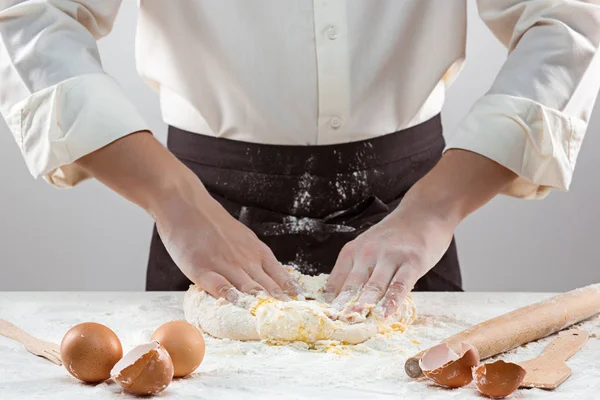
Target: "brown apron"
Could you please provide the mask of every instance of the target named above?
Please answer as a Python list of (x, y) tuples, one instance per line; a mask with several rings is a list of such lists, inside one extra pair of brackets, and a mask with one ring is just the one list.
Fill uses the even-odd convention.
[[(233, 216), (256, 233), (261, 240), (271, 248), (278, 260), (284, 264), (293, 265), (306, 274), (331, 273), (339, 252), (345, 244), (378, 222), (397, 206), (407, 191), (437, 163), (444, 147), (440, 115), (421, 124), (401, 131), (362, 141), (324, 146), (291, 146), (250, 143), (200, 135), (169, 126), (168, 149), (197, 175), (214, 198)], [(147, 272), (146, 289), (152, 291), (186, 290), (190, 283), (171, 259), (154, 228)], [(415, 290), (443, 291), (461, 291), (461, 276), (454, 240), (448, 250), (437, 265), (418, 281)]]

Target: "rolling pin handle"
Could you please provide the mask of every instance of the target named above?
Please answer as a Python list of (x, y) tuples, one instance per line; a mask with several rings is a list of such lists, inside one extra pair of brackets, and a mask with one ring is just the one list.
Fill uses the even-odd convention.
[(419, 365), (419, 359), (415, 358), (410, 358), (412, 359), (407, 360), (405, 364), (405, 371), (407, 375), (411, 378), (415, 379), (420, 377), (424, 374), (423, 373)]

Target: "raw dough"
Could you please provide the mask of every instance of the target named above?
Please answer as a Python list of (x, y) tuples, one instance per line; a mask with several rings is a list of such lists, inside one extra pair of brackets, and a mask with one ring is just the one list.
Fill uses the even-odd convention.
[(305, 291), (305, 299), (301, 299), (284, 302), (269, 297), (240, 294), (240, 300), (236, 306), (223, 299), (216, 299), (192, 284), (184, 297), (184, 311), (186, 320), (212, 336), (237, 340), (262, 340), (272, 343), (282, 343), (297, 342), (316, 343), (323, 340), (334, 340), (349, 344), (358, 344), (379, 333), (385, 334), (394, 331), (402, 331), (416, 319), (416, 313), (411, 297), (407, 297), (396, 313), (384, 319), (378, 307), (374, 306), (368, 308), (361, 314), (355, 312), (349, 315), (334, 309), (322, 299), (322, 294), (328, 275), (309, 276), (291, 269), (291, 272)]

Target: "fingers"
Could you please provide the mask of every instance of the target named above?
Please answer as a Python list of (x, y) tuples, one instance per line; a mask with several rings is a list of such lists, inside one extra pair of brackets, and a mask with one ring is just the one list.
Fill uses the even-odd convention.
[[(299, 285), (288, 271), (280, 264), (269, 249), (268, 253), (264, 256), (262, 268), (268, 277), (278, 285), (279, 291), (283, 290), (283, 293), (287, 295), (287, 296), (296, 297), (303, 294), (304, 292), (300, 285)], [(259, 281), (271, 294), (277, 297), (274, 293), (261, 282)]]
[(280, 300), (287, 301), (291, 299), (284, 293), (282, 289), (262, 268), (258, 267), (259, 268), (253, 268), (249, 273), (250, 277), (258, 283), (271, 295), (276, 298)]
[(410, 264), (406, 263), (401, 265), (392, 280), (383, 301), (384, 317), (391, 315), (396, 312), (409, 292), (411, 291), (419, 277), (418, 271)]
[(289, 293), (295, 296), (299, 295), (301, 291), (301, 287), (277, 260), (267, 247), (268, 252), (263, 255), (263, 265), (258, 264), (250, 265), (244, 268), (228, 268), (225, 273), (212, 271), (205, 271), (201, 273), (197, 280), (199, 285), (215, 298), (225, 298), (232, 303), (236, 301), (239, 296), (239, 292), (251, 294), (257, 294), (261, 292), (265, 292), (280, 300), (288, 301), (290, 298), (275, 279), (279, 280)]
[(258, 283), (254, 278), (250, 276), (248, 272), (241, 268), (235, 268), (237, 269), (230, 270), (226, 276), (226, 277), (240, 292), (254, 295), (265, 291), (265, 288)]
[(338, 295), (352, 269), (353, 265), (352, 250), (349, 242), (340, 252), (336, 261), (336, 263), (328, 279), (324, 292), (324, 297), (325, 301), (331, 303)]
[(369, 279), (374, 269), (367, 261), (362, 261), (359, 263), (354, 265), (353, 269), (352, 269), (342, 287), (339, 294), (332, 303), (333, 306), (338, 309), (342, 309), (347, 303), (355, 297), (358, 292)]
[(378, 262), (368, 281), (365, 285), (356, 305), (355, 310), (360, 312), (367, 305), (375, 305), (383, 298), (389, 285), (397, 270), (397, 264), (391, 261), (385, 261)]
[(216, 299), (223, 298), (231, 303), (236, 304), (239, 298), (239, 293), (230, 282), (218, 273), (211, 271), (206, 271), (199, 275), (197, 279), (195, 279), (195, 283)]

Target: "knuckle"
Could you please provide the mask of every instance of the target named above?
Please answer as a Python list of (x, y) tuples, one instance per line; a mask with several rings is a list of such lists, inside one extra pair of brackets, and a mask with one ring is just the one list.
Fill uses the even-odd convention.
[(349, 294), (357, 292), (359, 290), (360, 286), (353, 283), (351, 283), (344, 286), (341, 291), (342, 294)]
[(277, 292), (281, 292), (282, 288), (276, 282), (271, 279), (266, 275), (264, 275), (264, 278), (256, 281), (258, 285), (263, 287), (264, 289), (270, 293)]
[(363, 258), (369, 259), (376, 255), (379, 249), (378, 244), (373, 242), (368, 242), (363, 245), (361, 250), (361, 254)]
[(287, 279), (282, 283), (282, 287), (283, 291), (289, 293), (293, 295), (297, 295), (298, 293), (298, 289), (297, 285), (295, 285), (292, 279)]
[(383, 307), (384, 307), (386, 315), (390, 315), (395, 313), (398, 309), (398, 305), (395, 299), (388, 298), (384, 303)]
[(406, 280), (412, 281), (416, 281), (416, 279), (422, 275), (419, 265), (415, 262), (408, 262), (404, 264), (403, 264), (401, 268), (402, 273)]
[(409, 290), (409, 286), (403, 281), (395, 280), (390, 284), (390, 288), (389, 288), (391, 296), (392, 295), (398, 295), (405, 292)]
[(212, 271), (210, 271), (201, 267), (199, 267), (189, 271), (197, 281), (200, 285), (203, 285), (208, 279)]
[(349, 250), (353, 250), (356, 246), (358, 242), (358, 241), (355, 237), (355, 239), (348, 241), (343, 247), (344, 249)]
[(281, 299), (285, 297), (285, 296), (284, 292), (280, 289), (279, 288), (275, 288), (269, 291), (269, 293), (274, 297), (278, 299)]
[(264, 273), (262, 267), (254, 263), (251, 263), (246, 267), (242, 269), (249, 275), (252, 280), (256, 280), (256, 279), (261, 277)]
[(264, 258), (270, 259), (273, 255), (272, 251), (269, 246), (262, 242), (260, 242), (258, 246), (260, 255)]
[(356, 249), (357, 245), (355, 240), (351, 240), (353, 241), (348, 242), (345, 244), (340, 252), (341, 255), (346, 256), (352, 256), (354, 253)]
[(278, 285), (274, 284), (272, 285), (267, 285), (269, 286), (264, 289), (267, 289), (269, 293), (274, 294), (280, 294), (282, 295), (284, 293), (282, 289)]
[(410, 266), (414, 266), (419, 264), (420, 263), (420, 259), (421, 257), (419, 252), (413, 249), (404, 252), (404, 257), (405, 263), (406, 263)]
[(219, 284), (216, 288), (216, 293), (221, 297), (225, 298), (228, 294), (233, 288), (230, 284), (228, 284), (222, 283), (224, 284)]
[(365, 285), (364, 290), (367, 292), (373, 292), (380, 293), (384, 291), (385, 289), (383, 283), (379, 282), (369, 282)]
[(323, 293), (333, 293), (337, 292), (337, 285), (333, 283), (327, 283), (323, 291), (325, 292)]
[(393, 260), (396, 262), (409, 263), (419, 259), (419, 252), (415, 249), (406, 246), (400, 245), (396, 245), (387, 248), (385, 257), (389, 260)]
[(401, 259), (405, 258), (406, 253), (406, 249), (402, 247), (402, 246), (398, 244), (395, 244), (388, 247), (387, 246), (386, 257), (388, 258), (397, 261)]
[(256, 294), (264, 290), (263, 289), (263, 288), (254, 283), (248, 283), (250, 284), (245, 284), (241, 286), (240, 290), (245, 293), (252, 294)]

